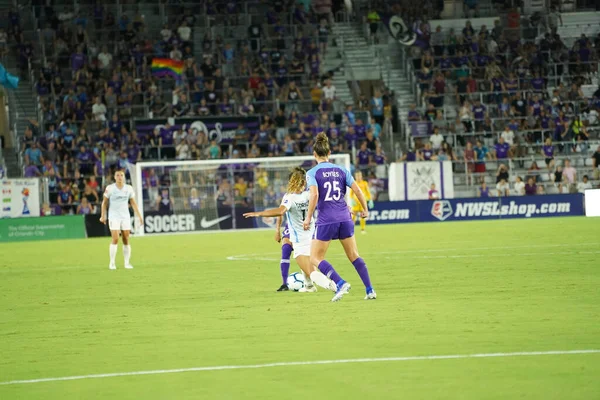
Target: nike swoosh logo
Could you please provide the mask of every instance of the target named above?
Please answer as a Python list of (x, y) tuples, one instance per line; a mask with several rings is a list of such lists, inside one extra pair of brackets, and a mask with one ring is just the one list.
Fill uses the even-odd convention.
[(202, 218), (200, 224), (203, 229), (209, 228), (221, 222), (230, 218), (231, 218), (231, 214), (223, 217), (208, 221), (207, 221), (205, 217)]

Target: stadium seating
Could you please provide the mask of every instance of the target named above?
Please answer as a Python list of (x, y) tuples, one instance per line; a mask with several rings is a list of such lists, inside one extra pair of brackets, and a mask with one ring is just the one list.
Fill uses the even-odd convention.
[[(327, 80), (333, 76), (341, 61), (325, 61), (328, 53), (335, 53), (335, 40), (331, 33), (332, 13), (340, 10), (304, 10), (300, 7), (249, 1), (235, 3), (214, 1), (204, 4), (204, 11), (199, 14), (194, 4), (81, 4), (76, 12), (67, 7), (34, 7), (17, 11), (27, 16), (40, 31), (28, 32), (32, 42), (18, 46), (19, 64), (30, 76), (36, 99), (35, 125), (15, 126), (20, 140), (20, 160), (25, 176), (48, 176), (51, 169), (59, 181), (50, 186), (51, 198), (61, 199), (60, 188), (80, 186), (74, 193), (65, 194), (59, 202), (64, 213), (74, 211), (86, 181), (94, 174), (101, 190), (104, 175), (110, 178), (115, 167), (123, 168), (140, 160), (210, 158), (210, 140), (200, 134), (189, 142), (190, 146), (178, 146), (181, 133), (175, 133), (175, 140), (157, 144), (144, 132), (136, 132), (136, 121), (140, 119), (179, 118), (187, 117), (199, 119), (216, 116), (226, 119), (235, 116), (256, 116), (263, 123), (268, 115), (272, 120), (264, 126), (268, 135), (278, 139), (277, 149), (268, 153), (265, 145), (260, 155), (310, 154), (310, 140), (301, 138), (303, 128), (308, 139), (321, 130), (340, 130), (338, 151), (356, 152), (357, 140), (366, 139), (366, 130), (359, 131), (357, 137), (346, 135), (347, 127), (362, 119), (366, 128), (375, 130), (376, 141), (384, 121), (371, 121), (368, 114), (358, 110), (344, 114), (346, 107), (328, 87)], [(160, 79), (152, 75), (150, 65), (154, 57), (182, 59), (185, 64), (181, 79)], [(243, 156), (249, 154), (257, 132), (250, 132), (250, 140), (242, 138), (220, 146), (220, 157)], [(43, 165), (36, 149), (31, 149), (33, 142), (45, 153), (51, 165)], [(298, 134), (294, 146), (284, 141), (286, 132)], [(314, 120), (322, 120), (321, 128), (313, 124)], [(372, 172), (381, 171), (374, 162)], [(190, 149), (193, 141), (199, 151)], [(283, 109), (283, 120), (277, 113)]]
[[(558, 48), (549, 48), (539, 35), (547, 30), (543, 19), (521, 17), (517, 28), (511, 30), (504, 18), (487, 17), (470, 20), (475, 36), (483, 29), (483, 43), (464, 45), (470, 65), (465, 71), (455, 50), (463, 42), (465, 19), (431, 20), (422, 25), (423, 9), (413, 4), (403, 9), (403, 18), (419, 35), (421, 46), (406, 48), (389, 40), (385, 27), (371, 35), (372, 23), (366, 20), (370, 8), (394, 13), (396, 3), (355, 1), (352, 14), (340, 9), (305, 9), (290, 2), (239, 1), (203, 1), (200, 13), (194, 4), (182, 2), (80, 4), (76, 11), (69, 6), (32, 6), (13, 11), (9, 28), (11, 56), (27, 81), (17, 94), (20, 114), (14, 117), (12, 127), (19, 138), (19, 159), (25, 176), (46, 176), (55, 171), (49, 191), (58, 199), (61, 186), (79, 186), (71, 196), (63, 195), (68, 205), (55, 210), (76, 211), (77, 200), (92, 175), (99, 191), (114, 168), (149, 159), (189, 159), (256, 155), (309, 154), (311, 136), (331, 123), (341, 132), (337, 150), (355, 155), (365, 135), (359, 125), (357, 140), (348, 129), (359, 118), (375, 135), (374, 148), (382, 146), (390, 162), (424, 145), (435, 126), (453, 149), (456, 193), (460, 196), (474, 196), (479, 181), (494, 183), (498, 163), (491, 155), (484, 174), (471, 173), (463, 158), (465, 143), (479, 138), (491, 149), (508, 123), (516, 123), (517, 143), (507, 161), (511, 182), (518, 176), (527, 176), (527, 168), (535, 161), (544, 170), (540, 139), (554, 128), (539, 129), (529, 115), (512, 115), (498, 105), (508, 90), (492, 91), (489, 66), (486, 72), (483, 48), (503, 30), (502, 51), (496, 51), (498, 71), (520, 73), (513, 93), (526, 100), (536, 91), (547, 108), (555, 97), (568, 95), (568, 88), (553, 91), (562, 82), (569, 88), (574, 81), (583, 93), (563, 102), (567, 119), (599, 108), (594, 93), (598, 84), (597, 68), (598, 24), (594, 24), (595, 14), (564, 14), (564, 26), (558, 28), (565, 59), (560, 58)], [(189, 146), (178, 146), (186, 132), (177, 132), (162, 144), (146, 130), (137, 129), (141, 121), (158, 124), (187, 117), (193, 119), (255, 117), (262, 125), (268, 115), (272, 122), (263, 126), (268, 136), (277, 139), (277, 147), (258, 146), (263, 152), (252, 152), (254, 140), (243, 135), (233, 142), (217, 144), (218, 154), (206, 135), (188, 132)], [(595, 151), (598, 128), (590, 123), (588, 148), (555, 140), (557, 164), (570, 157), (580, 173), (595, 176), (589, 156)], [(489, 122), (454, 123), (461, 112), (455, 92), (460, 74), (467, 76), (465, 98), (484, 104)], [(152, 75), (151, 62), (156, 57), (182, 59), (185, 65), (180, 79), (161, 79)], [(527, 66), (517, 61), (526, 54), (539, 54), (532, 62), (543, 63), (541, 89), (533, 89)], [(382, 90), (385, 115), (370, 115), (372, 88)], [(580, 36), (585, 33), (592, 46), (590, 54), (576, 61), (573, 47), (585, 42)], [(443, 71), (442, 95), (428, 92), (438, 71)], [(36, 150), (26, 151), (35, 140), (52, 163), (43, 167)], [(538, 178), (549, 193), (555, 189), (549, 171)], [(374, 181), (385, 177), (385, 169), (374, 165), (369, 170)], [(327, 81), (332, 79), (337, 93), (333, 100), (326, 100)], [(297, 133), (295, 144), (284, 150), (285, 133)], [(491, 3), (481, 2), (479, 15), (493, 15)], [(438, 17), (441, 11), (434, 1), (428, 17)], [(450, 52), (460, 61), (446, 63), (442, 54)], [(413, 102), (418, 116), (414, 122), (407, 119)], [(376, 79), (361, 93), (361, 79)], [(25, 92), (32, 88), (35, 94), (30, 100)], [(322, 120), (321, 127), (312, 126), (314, 120)], [(401, 124), (394, 122), (396, 107)], [(356, 100), (355, 110), (346, 108)], [(257, 132), (250, 132), (250, 138), (258, 138)], [(449, 39), (451, 29), (457, 36)], [(289, 117), (294, 110), (298, 118)]]

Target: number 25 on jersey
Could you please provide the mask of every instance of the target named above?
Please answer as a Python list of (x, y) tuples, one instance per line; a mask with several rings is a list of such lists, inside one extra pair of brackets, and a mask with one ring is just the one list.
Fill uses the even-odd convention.
[[(331, 182), (327, 181), (323, 185), (326, 190), (325, 201), (339, 201), (341, 197), (341, 191), (339, 181), (335, 181)], [(333, 196), (332, 194), (333, 191)]]

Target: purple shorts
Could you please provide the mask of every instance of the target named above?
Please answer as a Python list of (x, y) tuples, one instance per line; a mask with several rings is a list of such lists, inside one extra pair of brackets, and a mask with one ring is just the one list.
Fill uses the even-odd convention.
[(333, 223), (324, 225), (317, 225), (317, 226), (313, 235), (313, 239), (316, 239), (322, 241), (341, 240), (349, 238), (354, 235), (354, 224), (352, 220), (346, 221)]
[(289, 239), (290, 237), (290, 233), (288, 228), (285, 228), (285, 230), (283, 232), (282, 238), (286, 238)]

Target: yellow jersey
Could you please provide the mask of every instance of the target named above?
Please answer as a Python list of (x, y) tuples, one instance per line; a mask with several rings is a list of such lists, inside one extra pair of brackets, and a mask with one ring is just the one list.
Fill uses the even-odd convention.
[[(369, 190), (368, 182), (365, 180), (359, 181), (361, 182), (356, 181), (357, 184), (363, 193), (367, 201), (371, 201), (371, 194)], [(351, 204), (352, 208), (361, 209), (362, 209), (360, 203), (358, 199), (353, 191), (350, 191), (351, 195)]]

